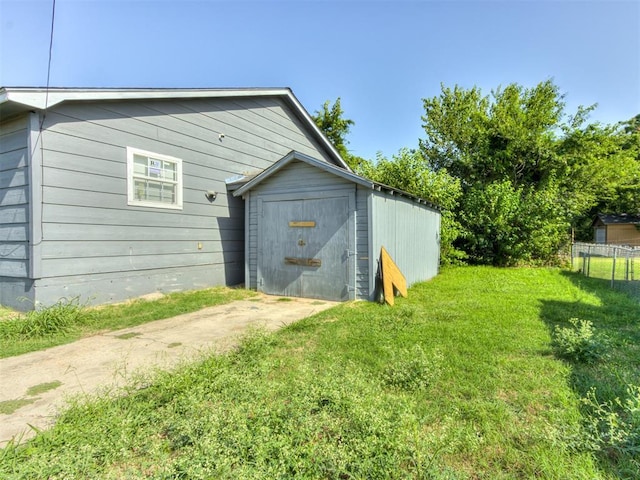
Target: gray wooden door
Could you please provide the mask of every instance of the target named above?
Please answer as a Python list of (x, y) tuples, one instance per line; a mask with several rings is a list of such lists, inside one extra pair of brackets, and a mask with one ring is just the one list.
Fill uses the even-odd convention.
[(318, 199), (280, 200), (274, 201), (263, 200), (259, 232), (258, 289), (269, 294), (336, 300), (345, 300), (349, 298), (348, 280), (349, 276), (349, 197), (333, 197)]

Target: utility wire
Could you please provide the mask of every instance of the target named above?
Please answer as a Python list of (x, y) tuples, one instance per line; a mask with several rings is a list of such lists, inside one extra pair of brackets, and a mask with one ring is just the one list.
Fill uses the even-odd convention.
[(51, 25), (50, 34), (50, 38), (48, 59), (47, 74), (46, 88), (45, 95), (45, 103), (41, 126), (41, 129), (44, 122), (45, 115), (48, 105), (48, 100), (50, 83), (50, 79), (52, 56), (52, 52), (54, 32), (55, 10), (56, 4), (56, 0), (53, 0), (52, 3)]

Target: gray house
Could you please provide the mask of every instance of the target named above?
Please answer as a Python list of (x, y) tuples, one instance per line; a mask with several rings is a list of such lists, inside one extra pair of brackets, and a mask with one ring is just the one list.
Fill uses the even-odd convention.
[[(37, 303), (52, 304), (62, 297), (77, 297), (96, 304), (118, 301), (157, 291), (172, 291), (243, 283), (267, 291), (266, 284), (282, 275), (257, 259), (264, 254), (265, 233), (272, 231), (274, 243), (280, 245), (279, 233), (256, 215), (276, 215), (273, 202), (292, 194), (302, 209), (291, 222), (308, 225), (306, 208), (328, 211), (339, 219), (322, 228), (346, 229), (347, 238), (325, 238), (332, 246), (323, 253), (324, 266), (332, 263), (324, 253), (343, 256), (350, 267), (339, 293), (281, 287), (282, 293), (340, 299), (370, 297), (374, 271), (371, 262), (381, 241), (403, 269), (401, 256), (426, 242), (431, 256), (429, 271), (407, 276), (414, 281), (428, 279), (437, 269), (439, 215), (419, 200), (355, 176), (289, 89), (61, 89), (5, 88), (0, 89), (0, 304), (27, 310)], [(317, 263), (317, 252), (285, 255), (304, 279), (325, 269), (300, 262)], [(434, 216), (427, 233), (403, 212), (417, 208)], [(297, 167), (312, 169), (307, 176), (290, 177)], [(345, 204), (336, 198), (347, 198), (348, 214), (337, 213)], [(288, 227), (320, 231), (321, 220), (316, 227)], [(332, 275), (328, 277), (336, 285), (344, 281)], [(333, 184), (321, 188), (323, 178)], [(245, 177), (245, 183), (228, 181)], [(317, 192), (325, 187), (324, 197)], [(312, 202), (323, 197), (327, 202)]]

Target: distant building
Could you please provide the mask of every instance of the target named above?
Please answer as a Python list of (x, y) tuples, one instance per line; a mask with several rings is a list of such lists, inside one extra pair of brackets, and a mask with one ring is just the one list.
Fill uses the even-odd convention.
[(596, 218), (593, 222), (594, 232), (594, 242), (600, 244), (608, 244), (630, 246), (640, 246), (640, 215), (636, 215), (623, 213), (624, 214), (598, 214)]

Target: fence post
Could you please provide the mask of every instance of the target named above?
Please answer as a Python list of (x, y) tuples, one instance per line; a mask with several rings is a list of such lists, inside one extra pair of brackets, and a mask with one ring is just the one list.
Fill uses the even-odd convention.
[(611, 284), (611, 288), (614, 288), (615, 277), (615, 273), (617, 260), (617, 247), (613, 247), (613, 262), (612, 273)]
[(587, 259), (587, 263), (586, 276), (589, 277), (590, 277), (590, 269), (591, 251), (591, 245), (589, 245), (588, 248)]

